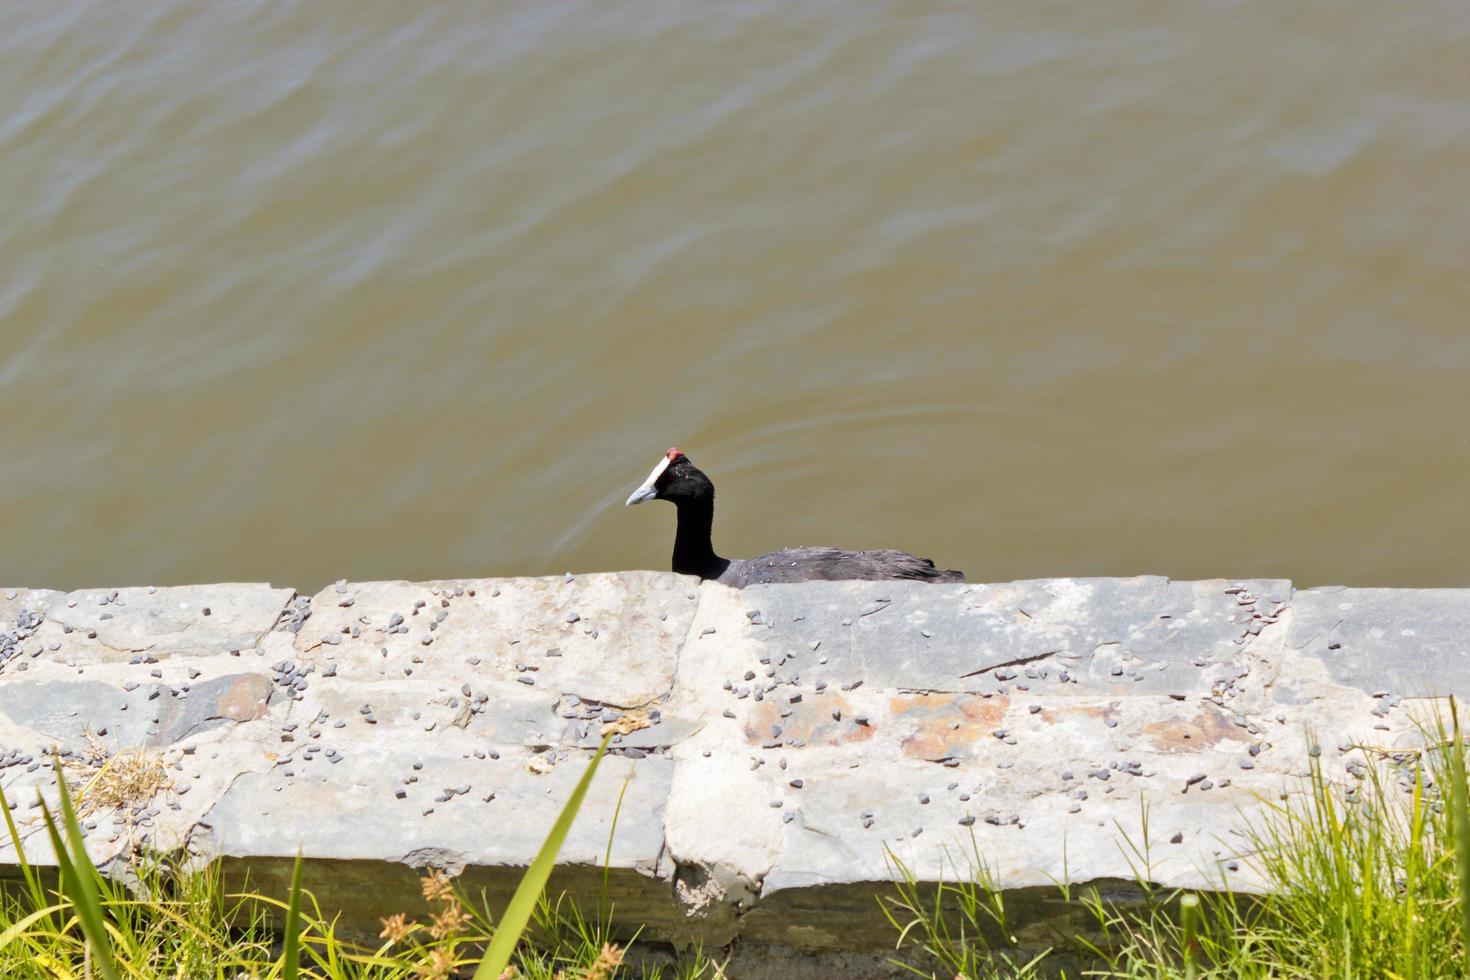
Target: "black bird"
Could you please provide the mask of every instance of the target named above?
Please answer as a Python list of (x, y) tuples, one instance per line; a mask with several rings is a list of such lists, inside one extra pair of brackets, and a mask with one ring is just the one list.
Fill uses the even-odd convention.
[(627, 507), (654, 499), (671, 501), (677, 508), (677, 528), (671, 570), (739, 588), (754, 584), (799, 582), (819, 580), (910, 580), (934, 583), (964, 582), (963, 572), (937, 569), (932, 561), (898, 550), (849, 551), (826, 547), (804, 547), (781, 550), (751, 559), (724, 559), (714, 552), (711, 536), (715, 490), (709, 478), (677, 447), (669, 449), (644, 483), (626, 499)]

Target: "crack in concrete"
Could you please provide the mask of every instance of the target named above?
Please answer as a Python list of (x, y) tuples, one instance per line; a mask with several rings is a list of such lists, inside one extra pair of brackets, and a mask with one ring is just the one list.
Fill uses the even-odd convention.
[[(257, 771), (252, 769), (238, 768), (221, 786), (218, 792), (206, 807), (200, 811), (201, 816), (189, 824), (183, 835), (186, 841), (191, 839), (194, 833), (202, 828), (213, 838), (213, 824), (210, 819), (213, 813), (228, 795), (236, 782), (248, 773)], [(211, 859), (217, 855), (210, 854)]]
[[(982, 668), (972, 672), (960, 675), (960, 679), (966, 679), (980, 676), (998, 670), (1010, 667), (1024, 666), (1056, 656), (1065, 651), (1059, 650), (1053, 650), (1030, 656), (1016, 658)], [(949, 693), (937, 691), (931, 693)]]
[(280, 610), (269, 625), (255, 637), (250, 649), (255, 650), (261, 650), (261, 645), (270, 634), (277, 631), (290, 610), (292, 605), (300, 595), (293, 587), (291, 593), (284, 601)]

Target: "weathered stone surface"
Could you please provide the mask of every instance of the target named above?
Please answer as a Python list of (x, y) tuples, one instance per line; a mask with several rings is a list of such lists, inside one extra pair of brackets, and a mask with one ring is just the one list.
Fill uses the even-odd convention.
[(114, 590), (84, 590), (68, 594), (48, 593), (38, 607), (48, 623), (80, 644), (82, 639), (92, 640), (115, 656), (146, 653), (161, 657), (176, 654), (210, 654), (251, 647), (273, 626), (292, 592), (263, 585), (233, 585), (227, 584), (159, 589), (129, 588)]
[[(922, 880), (950, 877), (977, 853), (1003, 888), (1018, 931), (1044, 945), (1079, 927), (1052, 898), (1058, 880), (1123, 886), (1139, 871), (1126, 842), (1141, 845), (1147, 808), (1152, 881), (1165, 886), (1259, 888), (1236, 830), (1266, 801), (1297, 790), (1315, 738), (1329, 776), (1351, 783), (1364, 746), (1410, 747), (1442, 696), (1470, 691), (1470, 591), (1317, 589), (1295, 592), (1286, 581), (1071, 579), (945, 586), (845, 582), (729, 589), (667, 574), (638, 572), (560, 578), (334, 585), (309, 598), (259, 585), (79, 592), (0, 590), (0, 779), (35, 859), (47, 861), (31, 799), (55, 793), (45, 752), (68, 751), (80, 777), (86, 753), (150, 749), (169, 766), (170, 788), (125, 815), (94, 814), (88, 845), (100, 862), (125, 853), (133, 837), (223, 861), (228, 874), (281, 882), (300, 848), (317, 899), (342, 911), (344, 929), (376, 932), (376, 917), (416, 907), (415, 868), (445, 866), (494, 899), (510, 894), (609, 722), (630, 729), (618, 737), (563, 854), (559, 882), (584, 899), (595, 896), (610, 852), (609, 888), (621, 914), (653, 939), (804, 953), (880, 953), (893, 939), (872, 898), (898, 859)], [(0, 844), (0, 874), (15, 854)]]
[[(937, 691), (990, 691), (1022, 674), (1059, 694), (1186, 694), (1201, 689), (1201, 673), (1189, 663), (1198, 658), (1229, 668), (1238, 660), (1252, 624), (1251, 612), (1218, 582), (1174, 582), (1154, 576), (1131, 579), (1053, 580), (935, 589), (918, 583), (813, 583), (798, 587), (762, 586), (744, 590), (748, 606), (759, 611), (768, 632), (762, 639), (777, 652), (799, 653), (815, 642), (828, 661), (823, 672), (837, 684), (871, 680), (883, 687)], [(1235, 582), (1279, 607), (1290, 593), (1289, 582)]]
[(1339, 587), (1306, 590), (1296, 593), (1288, 645), (1320, 659), (1334, 680), (1366, 691), (1385, 690), (1404, 696), (1470, 695), (1470, 590), (1440, 589), (1406, 590), (1384, 589), (1348, 589)]
[[(531, 756), (521, 751), (481, 762), (471, 756), (472, 736), (460, 736), (430, 747), (409, 744), (376, 747), (370, 754), (355, 751), (349, 739), (338, 753), (341, 764), (321, 753), (313, 757), (297, 752), (281, 757), (270, 771), (240, 776), (206, 815), (217, 854), (236, 858), (303, 853), (322, 858), (425, 864), (461, 869), (466, 865), (523, 867), (534, 854), (582, 772), (579, 765), (560, 765), (539, 776), (526, 769)], [(607, 847), (618, 796), (626, 784), (624, 805), (635, 818), (620, 826), (613, 840), (612, 858), (617, 865), (654, 875), (663, 841), (660, 825), (672, 768), (667, 759), (648, 759), (637, 765), (624, 757), (607, 759), (607, 778), (600, 779), (587, 796), (587, 819), (575, 824), (561, 856), (569, 864), (600, 865)], [(407, 785), (405, 799), (395, 799), (394, 791)], [(435, 855), (417, 863), (414, 855)]]
[(141, 684), (129, 692), (98, 681), (11, 681), (4, 686), (5, 700), (0, 703), (0, 712), (15, 724), (32, 729), (63, 746), (82, 749), (93, 736), (108, 745), (154, 747), (179, 742), (189, 736), (224, 724), (254, 720), (264, 714), (272, 692), (268, 678), (260, 674), (225, 675), (178, 690), (161, 683)]

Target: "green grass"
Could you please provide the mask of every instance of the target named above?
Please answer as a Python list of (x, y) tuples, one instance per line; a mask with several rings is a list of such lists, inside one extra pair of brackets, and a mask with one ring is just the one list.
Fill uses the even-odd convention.
[[(976, 851), (953, 883), (920, 885), (904, 865), (895, 863), (897, 894), (882, 900), (890, 920), (900, 931), (900, 946), (921, 957), (917, 975), (973, 980), (1051, 976), (1129, 978), (1259, 978), (1423, 980), (1470, 976), (1470, 801), (1467, 797), (1464, 745), (1456, 717), (1423, 752), (1404, 752), (1371, 767), (1355, 790), (1332, 785), (1314, 757), (1301, 793), (1272, 804), (1243, 827), (1250, 861), (1266, 881), (1267, 894), (1251, 897), (1218, 891), (1195, 894), (1157, 889), (1140, 879), (1137, 902), (1109, 902), (1090, 889), (1060, 889), (1063, 898), (1086, 910), (1086, 935), (1058, 936), (1054, 948), (1084, 945), (1093, 962), (1080, 968), (1049, 949), (1027, 959), (1010, 933), (1003, 902)], [(1123, 840), (1124, 853), (1146, 857), (1149, 841)]]
[[(612, 908), (604, 908), (591, 920), (564, 899), (548, 900), (543, 889), (608, 743), (604, 739), (543, 844), (497, 923), (482, 900), (477, 904), (437, 870), (422, 878), (422, 892), (432, 911), (424, 922), (402, 914), (385, 919), (378, 946), (350, 942), (338, 934), (336, 920), (322, 910), (301, 880), (302, 861), (297, 857), (286, 896), (227, 892), (216, 867), (186, 871), (157, 856), (139, 860), (133, 869), (136, 880), (129, 887), (100, 873), (85, 851), (77, 813), (59, 761), (55, 760), (59, 786), (58, 813), (43, 805), (42, 818), (58, 864), (53, 876), (29, 865), (2, 789), (0, 809), (18, 854), (21, 888), (0, 894), (0, 977), (13, 980), (97, 977), (106, 980), (244, 980), (432, 980), (454, 977), (495, 980), (508, 976), (540, 980), (600, 980), (633, 975), (653, 980), (696, 980), (718, 972), (697, 954), (675, 968), (633, 971), (622, 964), (623, 949), (612, 941)], [(534, 925), (537, 941), (527, 938)]]
[[(1150, 845), (1145, 814), (1143, 839), (1118, 841), (1141, 870), (1137, 901), (1110, 902), (1091, 889), (1059, 886), (1059, 900), (1070, 903), (1079, 928), (1042, 948), (1018, 942), (1005, 901), (975, 844), (942, 883), (922, 883), (893, 857), (894, 891), (879, 898), (907, 970), (920, 977), (974, 980), (1041, 977), (1184, 978), (1386, 978), (1404, 980), (1470, 976), (1470, 811), (1463, 740), (1454, 714), (1424, 749), (1387, 758), (1350, 791), (1330, 782), (1314, 758), (1300, 792), (1265, 808), (1242, 826), (1251, 863), (1269, 886), (1265, 896), (1167, 891), (1141, 880)], [(674, 967), (638, 971), (622, 962), (605, 899), (590, 918), (564, 897), (548, 898), (544, 883), (601, 756), (595, 757), (500, 921), (436, 871), (422, 880), (431, 913), (420, 921), (404, 915), (385, 920), (379, 944), (354, 944), (337, 935), (337, 924), (300, 882), (299, 862), (286, 895), (228, 893), (214, 868), (184, 872), (157, 859), (140, 862), (131, 888), (101, 875), (84, 854), (73, 801), (63, 789), (57, 813), (44, 812), (45, 828), (60, 859), (56, 875), (43, 875), (22, 860), (20, 885), (0, 901), (0, 976), (22, 980), (49, 978), (325, 980), (472, 977), (499, 980), (506, 972), (535, 980), (602, 980), (638, 976), (668, 980), (719, 980), (721, 969), (701, 956)], [(0, 806), (12, 839), (19, 838), (1, 793)]]

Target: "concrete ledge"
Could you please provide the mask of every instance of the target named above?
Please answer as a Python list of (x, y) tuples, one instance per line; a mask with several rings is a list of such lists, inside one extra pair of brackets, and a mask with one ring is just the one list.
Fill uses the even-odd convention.
[[(666, 573), (631, 572), (559, 578), (335, 585), (310, 598), (262, 585), (76, 591), (0, 590), (0, 779), (36, 861), (50, 860), (32, 800), (56, 792), (42, 754), (57, 745), (81, 766), (90, 750), (153, 747), (167, 760), (172, 786), (129, 811), (93, 816), (87, 842), (102, 865), (143, 844), (215, 859), (260, 885), (282, 880), (298, 848), (309, 858), (308, 883), (349, 928), (375, 934), (377, 917), (419, 907), (415, 868), (445, 867), (492, 896), (509, 895), (608, 723), (626, 725), (562, 854), (561, 885), (594, 902), (619, 796), (624, 799), (611, 850), (611, 892), (621, 918), (670, 943), (880, 953), (894, 941), (871, 897), (892, 852), (925, 880), (948, 876), (975, 844), (1037, 939), (1069, 913), (1048, 899), (1056, 881), (1129, 883), (1138, 869), (1119, 845), (1125, 833), (1141, 841), (1143, 807), (1149, 808), (1153, 881), (1166, 886), (1257, 888), (1234, 829), (1265, 801), (1296, 790), (1315, 738), (1330, 776), (1352, 783), (1365, 758), (1357, 746), (1413, 747), (1438, 698), (1470, 691), (1470, 590), (1293, 589), (1288, 581), (1174, 581), (1152, 577), (937, 586), (847, 582), (729, 589)], [(0, 845), (0, 875), (16, 855)]]

